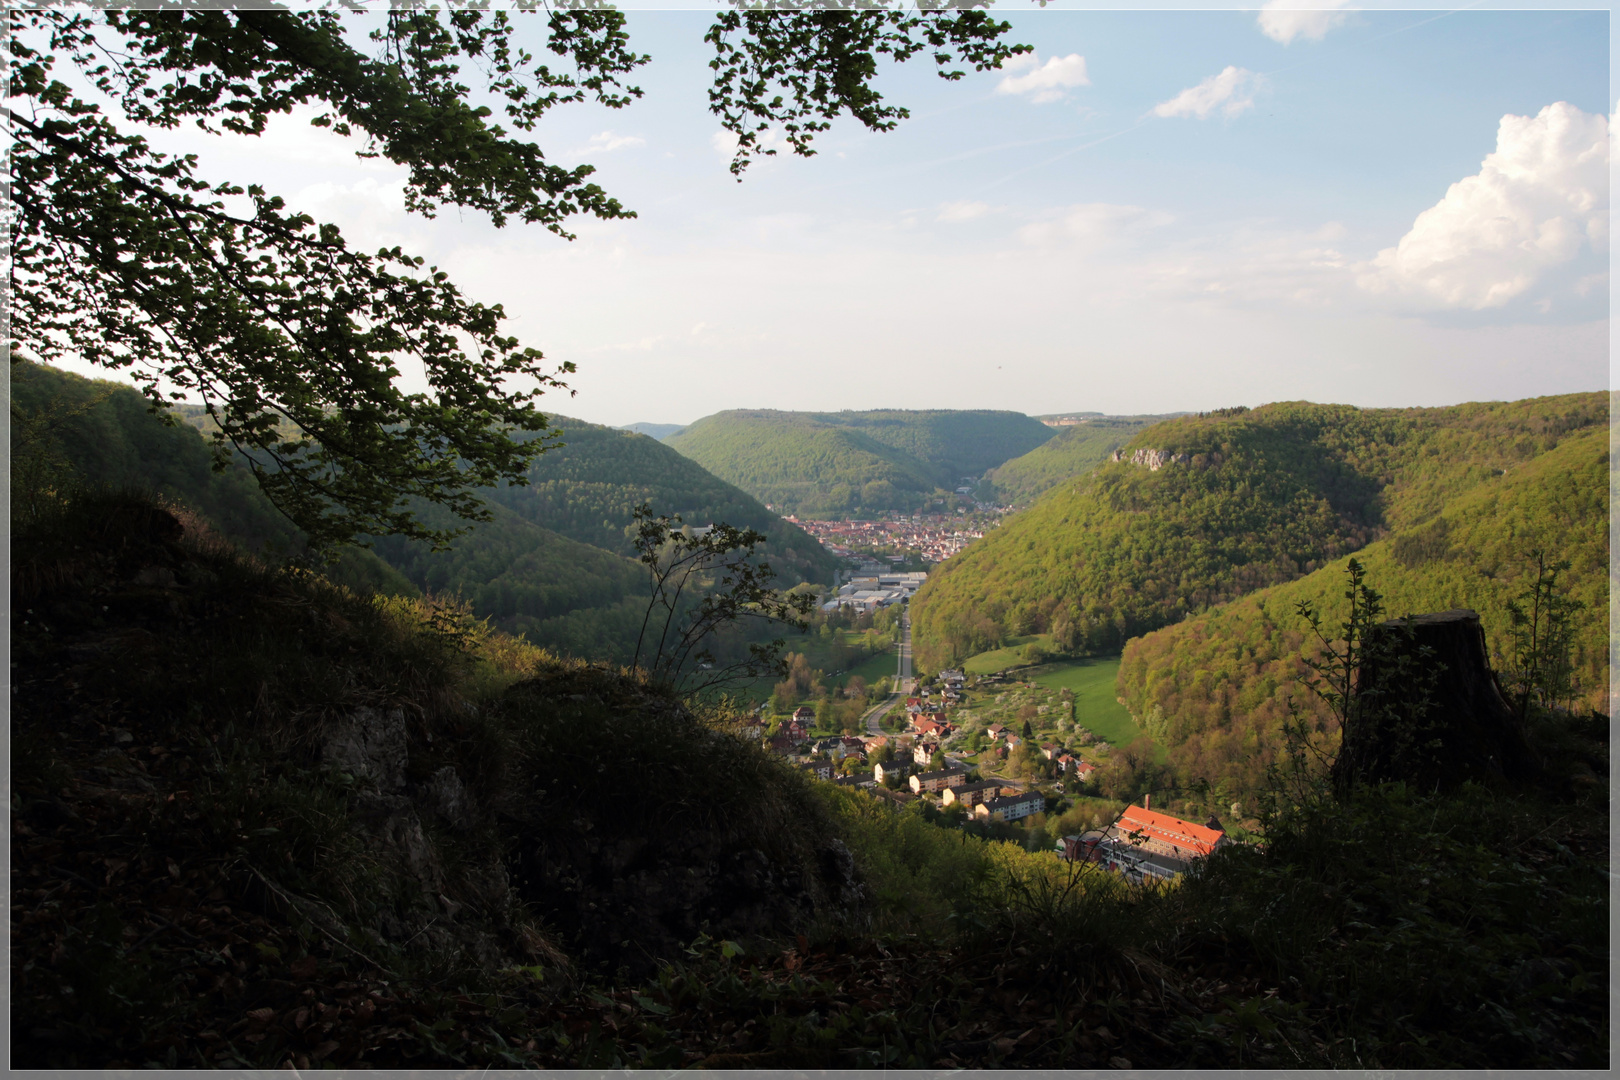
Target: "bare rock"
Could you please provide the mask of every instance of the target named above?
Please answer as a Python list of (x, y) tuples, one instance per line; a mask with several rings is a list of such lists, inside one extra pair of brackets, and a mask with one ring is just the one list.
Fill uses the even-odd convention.
[(1125, 461), (1135, 465), (1148, 467), (1151, 471), (1156, 471), (1168, 464), (1186, 464), (1191, 460), (1189, 455), (1156, 448), (1141, 448), (1131, 453), (1127, 458), (1121, 450), (1115, 450), (1109, 459), (1114, 462)]
[(476, 822), (476, 810), (472, 799), (453, 766), (445, 765), (435, 772), (425, 786), (423, 801), (457, 831), (469, 831)]
[(324, 759), (358, 778), (370, 780), (380, 792), (397, 792), (404, 787), (407, 753), (404, 710), (394, 709), (386, 712), (370, 707), (362, 707), (334, 726), (328, 734), (322, 750)]

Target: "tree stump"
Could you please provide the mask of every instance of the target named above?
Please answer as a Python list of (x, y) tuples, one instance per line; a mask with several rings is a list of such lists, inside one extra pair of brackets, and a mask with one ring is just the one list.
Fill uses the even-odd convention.
[(1387, 621), (1368, 630), (1363, 662), (1356, 675), (1357, 706), (1343, 733), (1340, 752), (1331, 771), (1335, 789), (1342, 794), (1358, 783), (1405, 781), (1421, 790), (1450, 789), (1470, 780), (1487, 783), (1514, 782), (1532, 779), (1539, 766), (1518, 719), (1488, 665), (1484, 634), (1479, 617), (1473, 610), (1458, 609)]

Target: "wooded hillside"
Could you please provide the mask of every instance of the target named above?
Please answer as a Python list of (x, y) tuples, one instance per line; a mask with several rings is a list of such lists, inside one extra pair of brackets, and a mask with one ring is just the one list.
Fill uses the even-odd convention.
[(1057, 434), (1036, 448), (987, 472), (977, 491), (981, 499), (1002, 504), (1026, 505), (1043, 492), (1066, 480), (1077, 479), (1108, 459), (1110, 454), (1146, 427), (1168, 418), (1164, 416), (1098, 416), (1085, 418), (1076, 424), (1057, 429)]
[[(919, 661), (936, 668), (998, 644), (1004, 636), (1048, 631), (1071, 651), (1110, 651), (1130, 639), (1265, 587), (1302, 577), (1390, 532), (1410, 531), (1434, 518), (1450, 500), (1554, 448), (1571, 434), (1606, 426), (1608, 410), (1602, 393), (1405, 411), (1291, 402), (1178, 419), (1152, 426), (1125, 445), (1120, 462), (1107, 462), (1079, 481), (1061, 485), (935, 572), (913, 603)], [(1167, 461), (1157, 470), (1130, 459)]]
[[(542, 455), (530, 469), (531, 486), (485, 490), (495, 519), (477, 526), (448, 552), (433, 553), (427, 543), (394, 536), (371, 539), (372, 549), (346, 547), (328, 574), (343, 583), (398, 594), (458, 594), (494, 626), (568, 655), (628, 662), (646, 606), (646, 570), (633, 560), (629, 536), (633, 507), (645, 500), (659, 513), (679, 513), (693, 525), (725, 522), (758, 529), (769, 537), (764, 551), (785, 586), (807, 579), (830, 580), (832, 559), (811, 537), (765, 510), (757, 501), (651, 438), (561, 418), (564, 444)], [(165, 425), (135, 390), (112, 382), (94, 381), (37, 364), (13, 365), (13, 474), (18, 494), (62, 484), (155, 492), (195, 510), (224, 535), (276, 561), (302, 552), (305, 540), (264, 496), (246, 469), (235, 463), (215, 472), (196, 406), (182, 412), (183, 423)], [(437, 529), (456, 525), (448, 511), (421, 502), (416, 511)]]
[(668, 444), (714, 473), (783, 512), (811, 517), (916, 510), (940, 492), (951, 492), (961, 482), (1041, 444), (1052, 435), (1050, 428), (1020, 413), (983, 411), (892, 411), (809, 413), (738, 409), (705, 417), (668, 439)]
[[(1470, 607), (1481, 615), (1493, 667), (1502, 672), (1511, 668), (1507, 606), (1536, 576), (1532, 552), (1539, 549), (1571, 563), (1559, 581), (1582, 606), (1576, 618), (1574, 645), (1578, 699), (1588, 708), (1605, 709), (1608, 693), (1608, 431), (1590, 427), (1565, 437), (1557, 445), (1456, 497), (1439, 514), (1375, 542), (1356, 555), (1373, 587), (1384, 595), (1388, 617)], [(1256, 790), (1279, 741), (1278, 734), (1291, 695), (1299, 708), (1328, 728), (1325, 710), (1300, 684), (1307, 672), (1299, 657), (1311, 645), (1297, 606), (1308, 601), (1333, 624), (1344, 615), (1345, 560), (1338, 560), (1299, 580), (1276, 586), (1128, 642), (1118, 677), (1120, 696), (1152, 737), (1168, 748), (1172, 771), (1180, 783), (1222, 778), (1235, 789)]]
[(758, 530), (767, 536), (766, 550), (774, 565), (791, 583), (801, 580), (831, 581), (836, 561), (813, 537), (769, 511), (756, 499), (674, 450), (646, 436), (565, 417), (552, 417), (553, 428), (561, 434), (562, 444), (542, 454), (528, 470), (529, 487), (508, 486), (488, 491), (485, 495), (523, 519), (592, 546), (633, 558), (634, 507), (646, 501), (656, 513), (679, 514), (685, 523), (698, 527), (721, 523)]

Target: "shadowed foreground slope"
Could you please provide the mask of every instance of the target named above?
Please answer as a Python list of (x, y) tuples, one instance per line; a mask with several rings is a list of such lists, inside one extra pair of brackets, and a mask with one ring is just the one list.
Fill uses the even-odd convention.
[(14, 540), (12, 1063), (22, 1067), (1212, 1067), (1601, 1067), (1607, 1063), (1607, 793), (1465, 791), (1442, 799), (1379, 789), (1334, 812), (1283, 821), (1266, 851), (1236, 847), (1175, 888), (1139, 890), (1106, 873), (938, 826), (921, 807), (897, 813), (865, 793), (814, 783), (633, 678), (551, 656), (488, 631), (455, 608), (356, 595), (303, 572), (267, 570), (226, 549), (188, 517), (138, 498), (86, 498), (45, 516)]

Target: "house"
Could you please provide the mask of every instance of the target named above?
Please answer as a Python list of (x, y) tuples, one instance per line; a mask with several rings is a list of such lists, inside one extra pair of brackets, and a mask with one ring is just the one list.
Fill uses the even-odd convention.
[(1048, 760), (1053, 760), (1061, 751), (1061, 747), (1054, 743), (1048, 742), (1039, 744), (1039, 748), (1043, 756)]
[(917, 765), (926, 767), (930, 763), (935, 752), (939, 751), (939, 743), (923, 741), (916, 744), (913, 749), (913, 760)]
[(992, 740), (1001, 740), (1007, 733), (1008, 729), (1004, 725), (996, 724), (991, 726), (987, 729), (987, 733)]
[(768, 748), (773, 752), (785, 755), (791, 755), (795, 747), (795, 740), (785, 735), (777, 735), (768, 741)]
[(847, 756), (864, 753), (866, 749), (865, 741), (859, 737), (847, 736), (841, 739), (841, 756)]
[(898, 778), (904, 778), (914, 769), (914, 763), (897, 759), (887, 764), (879, 763), (873, 764), (873, 778), (878, 784), (882, 784), (891, 777)]
[(871, 753), (884, 746), (888, 745), (888, 736), (868, 736), (861, 739), (862, 745), (867, 753)]
[(999, 781), (985, 781), (970, 783), (964, 782), (945, 788), (942, 797), (942, 802), (946, 807), (960, 802), (970, 809), (979, 804), (996, 797), (1000, 794)]
[(825, 759), (817, 759), (800, 765), (799, 768), (822, 780), (830, 780), (832, 776), (832, 761)]
[(909, 782), (912, 791), (917, 794), (927, 793), (935, 793), (948, 788), (950, 784), (960, 782), (966, 775), (966, 770), (958, 768), (948, 768), (942, 770), (913, 774)]
[(918, 733), (924, 735), (944, 735), (948, 729), (940, 717), (920, 715), (912, 719), (912, 724)]
[(1059, 772), (1069, 772), (1080, 760), (1067, 753), (1061, 753), (1055, 759)]
[(1092, 778), (1095, 772), (1095, 766), (1090, 763), (1081, 761), (1074, 766), (1072, 771), (1077, 780), (1084, 782), (1089, 782)]
[(809, 721), (801, 718), (798, 714), (808, 711), (801, 708), (791, 717), (783, 721), (780, 733), (796, 741), (801, 741), (807, 737)]
[(1014, 821), (1045, 810), (1045, 796), (1038, 791), (1032, 790), (1015, 795), (995, 797), (974, 807), (974, 816), (980, 819)]

